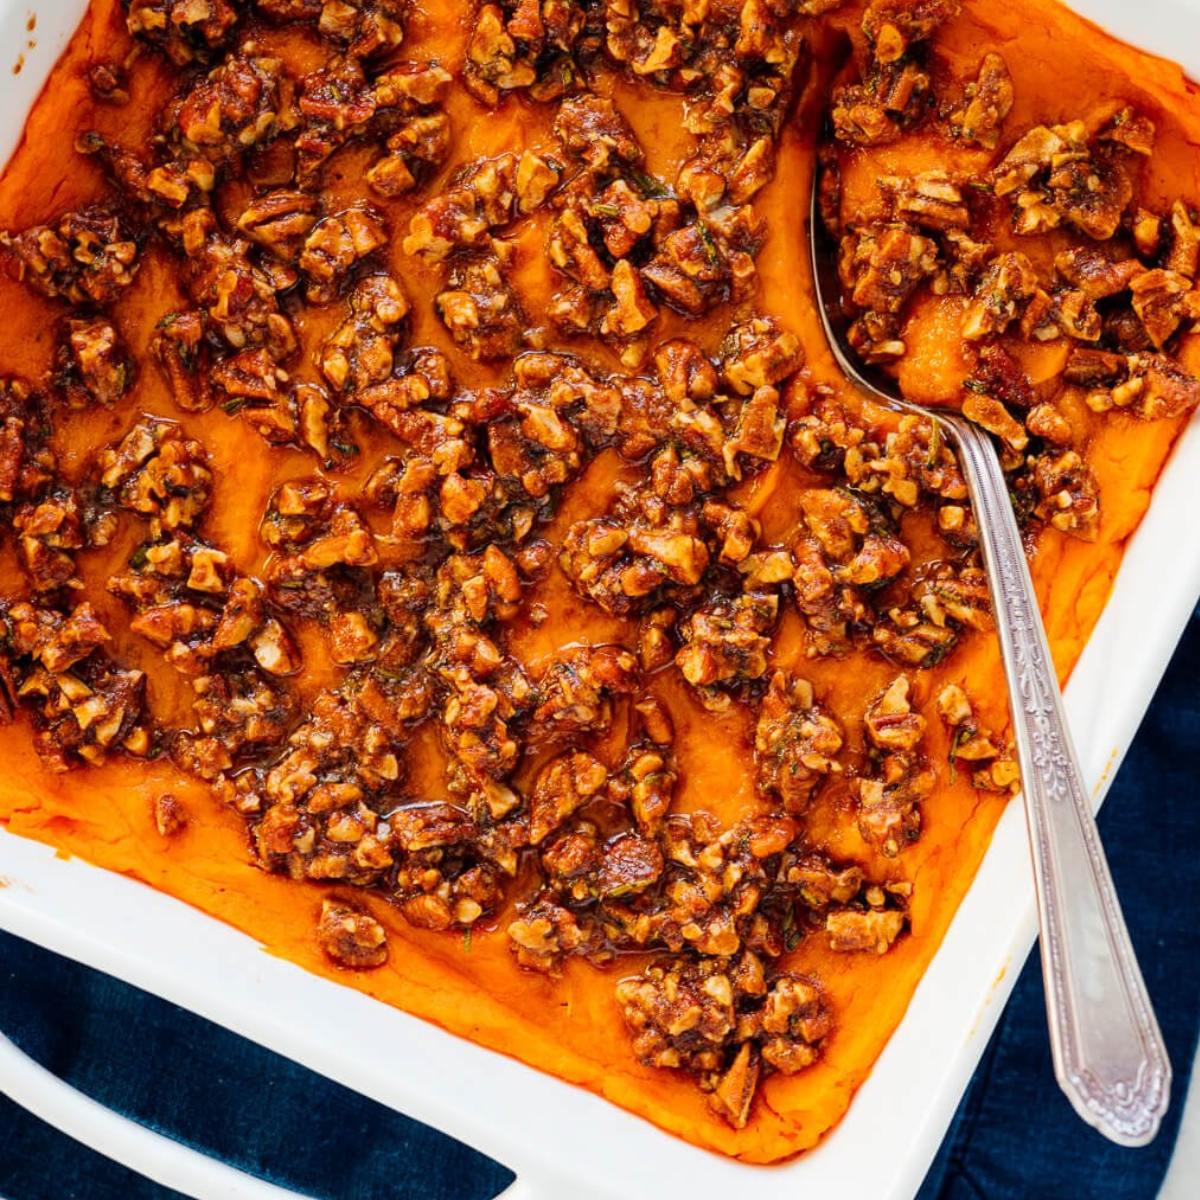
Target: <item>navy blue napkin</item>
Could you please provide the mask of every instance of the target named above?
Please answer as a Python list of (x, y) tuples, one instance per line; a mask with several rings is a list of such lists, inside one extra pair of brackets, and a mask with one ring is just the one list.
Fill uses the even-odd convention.
[[(167, 1003), (12, 937), (0, 935), (0, 1028), (39, 1061), (106, 1105), (172, 1137), (302, 1193), (331, 1200), (487, 1200), (508, 1185), (512, 1173), (469, 1148)], [(1200, 924), (1194, 918), (1194, 899), (1200, 886), (1200, 792), (1195, 781), (1200, 755), (1200, 613), (1196, 614), (1104, 808), (1100, 823), (1133, 938), (1175, 1067), (1174, 1105), (1158, 1140), (1148, 1149), (1117, 1148), (1081, 1124), (1054, 1084), (1046, 1041), (1040, 973), (1035, 955), (1027, 964), (918, 1200), (1039, 1200), (1094, 1193), (1108, 1200), (1154, 1200), (1169, 1162), (1200, 1026)], [(0, 1194), (8, 1200), (157, 1200), (172, 1194), (76, 1144), (0, 1097)]]

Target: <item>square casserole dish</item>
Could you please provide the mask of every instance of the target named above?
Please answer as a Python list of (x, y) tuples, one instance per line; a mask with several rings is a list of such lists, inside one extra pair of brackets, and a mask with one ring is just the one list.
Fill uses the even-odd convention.
[[(698, 1149), (593, 1095), (263, 952), (253, 939), (164, 894), (0, 829), (0, 927), (164, 997), (393, 1108), (445, 1131), (508, 1165), (520, 1177), (511, 1194), (548, 1199), (569, 1194), (580, 1200), (659, 1200), (664, 1196), (764, 1198), (835, 1190), (842, 1195), (908, 1200), (919, 1187), (1036, 935), (1036, 919), (1023, 813), (1017, 803), (1008, 805), (974, 882), (894, 1034), (842, 1120), (817, 1148), (780, 1167), (753, 1167)], [(1130, 744), (1200, 593), (1200, 537), (1190, 515), (1200, 494), (1200, 420), (1197, 416), (1182, 434), (1121, 565), (1110, 600), (1070, 679), (1065, 702), (1086, 778), (1098, 806)], [(0, 0), (0, 42), (10, 56), (0, 117), (0, 162), (10, 155), (42, 86), (86, 8), (86, 0)], [(1125, 41), (1178, 62), (1190, 75), (1200, 77), (1200, 0), (1076, 0), (1069, 6)]]

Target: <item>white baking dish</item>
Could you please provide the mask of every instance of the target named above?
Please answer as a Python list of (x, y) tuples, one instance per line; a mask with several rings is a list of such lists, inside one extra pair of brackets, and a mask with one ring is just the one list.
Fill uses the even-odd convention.
[[(0, 831), (0, 926), (178, 1003), (375, 1099), (450, 1133), (510, 1166), (520, 1177), (513, 1193), (592, 1200), (778, 1196), (822, 1193), (908, 1200), (919, 1186), (1033, 940), (1036, 919), (1021, 806), (1012, 804), (1000, 822), (987, 856), (903, 1020), (841, 1123), (818, 1148), (790, 1164), (773, 1168), (749, 1167), (689, 1146), (599, 1098), (266, 954), (249, 938), (164, 894)], [(1200, 420), (1194, 420), (1180, 441), (1123, 563), (1110, 601), (1071, 679), (1066, 700), (1083, 767), (1098, 805), (1138, 726), (1200, 591), (1200, 537), (1192, 515), (1200, 495)], [(35, 1071), (0, 1041), (0, 1086), (79, 1137), (194, 1195), (254, 1195), (232, 1176), (171, 1162), (174, 1143), (133, 1133)], [(0, 43), (13, 58), (25, 47), (23, 72), (6, 78), (0, 121), (0, 161), (10, 153), (37, 92), (85, 8), (85, 0), (0, 0)], [(1178, 60), (1200, 77), (1200, 0), (1078, 0), (1073, 7), (1126, 40)], [(29, 12), (37, 11), (36, 47), (26, 47)]]

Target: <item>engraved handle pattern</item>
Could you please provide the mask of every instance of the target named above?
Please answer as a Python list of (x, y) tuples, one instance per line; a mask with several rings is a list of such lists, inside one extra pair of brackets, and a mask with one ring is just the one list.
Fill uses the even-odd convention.
[(1063, 712), (1059, 687), (1017, 526), (995, 448), (986, 434), (957, 417), (940, 417), (956, 443), (978, 524), (1005, 667), (1035, 874), (1049, 1030), (1056, 1077), (1079, 1115), (1111, 1140), (1132, 1147), (1152, 1141), (1169, 1103), (1171, 1068), (1119, 906)]

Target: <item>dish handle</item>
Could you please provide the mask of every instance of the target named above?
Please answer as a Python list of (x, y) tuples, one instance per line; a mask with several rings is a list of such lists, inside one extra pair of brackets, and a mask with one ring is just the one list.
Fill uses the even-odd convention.
[[(44, 1122), (117, 1163), (168, 1188), (200, 1200), (219, 1196), (224, 1200), (311, 1200), (305, 1194), (286, 1189), (240, 1170), (152, 1130), (108, 1108), (65, 1082), (20, 1050), (10, 1039), (0, 1032), (0, 1092)], [(516, 1180), (494, 1200), (536, 1200), (546, 1194), (531, 1186), (523, 1175)]]
[(163, 1186), (199, 1200), (220, 1196), (224, 1200), (298, 1200), (302, 1195), (246, 1173), (154, 1131), (109, 1109), (66, 1083), (17, 1048), (7, 1037), (0, 1033), (0, 1092), (45, 1122), (84, 1145)]

